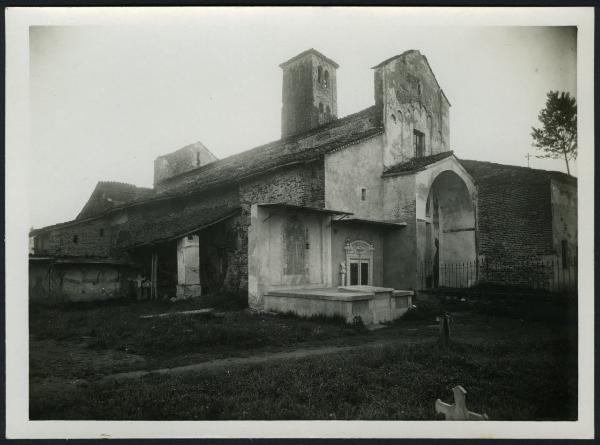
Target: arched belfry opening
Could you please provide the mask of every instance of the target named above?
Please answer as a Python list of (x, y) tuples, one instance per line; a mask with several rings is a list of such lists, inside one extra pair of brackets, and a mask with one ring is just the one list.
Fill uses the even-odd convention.
[(425, 208), (425, 219), (426, 225), (425, 236), (424, 263), (426, 271), (427, 287), (442, 287), (449, 284), (472, 285), (476, 280), (476, 267), (473, 274), (464, 273), (468, 267), (474, 266), (476, 259), (476, 219), (474, 199), (465, 181), (456, 172), (447, 170), (437, 175), (431, 184)]

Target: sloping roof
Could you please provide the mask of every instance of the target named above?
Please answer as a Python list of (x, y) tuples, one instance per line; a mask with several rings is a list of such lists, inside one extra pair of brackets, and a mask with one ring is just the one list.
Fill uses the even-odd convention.
[(405, 173), (418, 171), (423, 169), (429, 165), (454, 155), (452, 150), (440, 153), (436, 154), (417, 158), (413, 158), (408, 161), (394, 165), (384, 170), (383, 175), (389, 175)]
[(407, 226), (407, 222), (398, 222), (379, 220), (360, 218), (347, 217), (347, 218), (336, 219), (332, 221), (335, 224), (354, 224), (361, 225), (376, 226), (385, 228), (390, 229), (395, 229)]
[(224, 206), (205, 210), (201, 215), (194, 214), (194, 218), (186, 217), (185, 212), (181, 214), (176, 213), (170, 214), (159, 220), (149, 220), (143, 225), (133, 230), (124, 230), (120, 232), (117, 241), (116, 247), (124, 250), (173, 240), (201, 230), (230, 218), (239, 213), (240, 208), (236, 206)]
[(359, 112), (334, 121), (314, 129), (282, 139), (215, 161), (164, 180), (161, 185), (177, 181), (180, 185), (160, 191), (147, 189), (138, 197), (119, 205), (108, 206), (101, 212), (83, 214), (83, 210), (76, 220), (61, 223), (30, 231), (30, 237), (46, 231), (84, 222), (124, 208), (156, 202), (206, 191), (213, 188), (235, 184), (245, 179), (287, 166), (317, 159), (325, 154), (368, 139), (382, 133), (383, 129), (375, 105)]
[(295, 56), (280, 64), (279, 67), (283, 68), (287, 65), (303, 57), (308, 54), (313, 54), (325, 60), (329, 63), (335, 68), (339, 68), (339, 65), (334, 61), (313, 48), (309, 48), (311, 49), (306, 50)]
[(136, 200), (148, 197), (152, 194), (153, 190), (149, 188), (138, 187), (132, 184), (119, 182), (101, 181), (96, 186), (89, 199), (81, 211), (76, 218), (77, 220), (91, 217), (100, 214), (117, 206)]
[(176, 178), (181, 185), (159, 192), (158, 196), (177, 194), (184, 192), (198, 191), (212, 187), (234, 183), (248, 177), (266, 172), (290, 164), (314, 160), (325, 154), (372, 137), (384, 131), (377, 118), (375, 106), (337, 120), (313, 130), (260, 146), (189, 171), (165, 180), (162, 184), (168, 184)]
[(291, 210), (295, 210), (307, 212), (312, 213), (318, 213), (332, 215), (349, 215), (353, 213), (329, 209), (295, 205), (284, 203), (263, 203), (258, 205), (262, 207), (273, 208), (277, 208)]
[(529, 181), (533, 179), (544, 180), (548, 180), (552, 179), (574, 185), (577, 185), (577, 178), (558, 171), (554, 171), (538, 169), (534, 169), (527, 167), (472, 160), (458, 160), (477, 182), (484, 180), (489, 184), (494, 181), (499, 183)]

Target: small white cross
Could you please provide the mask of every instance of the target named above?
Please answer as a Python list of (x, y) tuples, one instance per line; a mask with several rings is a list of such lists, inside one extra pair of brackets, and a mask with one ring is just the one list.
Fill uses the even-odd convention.
[(435, 405), (436, 413), (443, 413), (447, 420), (490, 420), (486, 414), (479, 414), (469, 411), (466, 406), (466, 400), (465, 396), (467, 392), (462, 386), (458, 385), (452, 389), (454, 396), (454, 404), (447, 404), (438, 399), (436, 400)]

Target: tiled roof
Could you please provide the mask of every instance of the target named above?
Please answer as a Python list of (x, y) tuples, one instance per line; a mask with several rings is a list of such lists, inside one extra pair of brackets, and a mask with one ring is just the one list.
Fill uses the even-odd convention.
[(195, 213), (192, 217), (186, 216), (186, 212), (178, 213), (166, 214), (158, 220), (149, 220), (143, 225), (133, 230), (123, 232), (117, 242), (116, 248), (121, 249), (128, 249), (168, 241), (185, 236), (222, 221), (230, 218), (239, 212), (240, 208), (236, 206), (224, 206), (204, 210), (201, 214)]
[(418, 171), (426, 167), (431, 164), (451, 156), (453, 155), (453, 150), (444, 152), (428, 156), (416, 158), (413, 158), (408, 161), (401, 163), (395, 165), (384, 170), (383, 174), (388, 175)]
[(117, 206), (133, 201), (146, 198), (152, 194), (153, 190), (149, 188), (138, 187), (134, 185), (126, 183), (105, 181), (102, 181), (97, 184), (88, 201), (78, 215), (76, 219), (85, 219), (100, 214)]
[(577, 178), (558, 171), (554, 171), (538, 169), (534, 169), (527, 167), (472, 160), (458, 160), (474, 179), (477, 182), (484, 180), (489, 184), (491, 182), (520, 182), (524, 181), (529, 182), (535, 179), (544, 180), (553, 179), (575, 185), (577, 184)]
[[(247, 178), (289, 165), (314, 160), (325, 154), (373, 137), (383, 132), (376, 108), (373, 106), (359, 112), (336, 120), (312, 130), (282, 139), (224, 158), (164, 180), (161, 184), (167, 187), (161, 192), (151, 189), (138, 189), (143, 191), (139, 196), (119, 205), (107, 206), (101, 211), (95, 212), (101, 205), (88, 203), (75, 220), (64, 222), (31, 231), (30, 236), (61, 227), (79, 223), (86, 219), (91, 219), (116, 210), (132, 206), (149, 204), (153, 202), (205, 191), (212, 188), (236, 183)], [(131, 187), (136, 187), (129, 184), (100, 182), (89, 201), (93, 201), (96, 191), (104, 189), (99, 184), (119, 184)], [(177, 186), (169, 187), (169, 183), (177, 182)], [(86, 208), (89, 204), (94, 211), (89, 211)]]
[(266, 144), (252, 149), (211, 163), (166, 180), (162, 183), (167, 185), (176, 179), (179, 185), (165, 190), (156, 195), (161, 196), (199, 191), (212, 187), (236, 182), (250, 176), (262, 173), (286, 165), (313, 160), (324, 154), (331, 152), (346, 146), (369, 138), (384, 131), (378, 122), (375, 107), (371, 107), (358, 113), (344, 117), (314, 130)]

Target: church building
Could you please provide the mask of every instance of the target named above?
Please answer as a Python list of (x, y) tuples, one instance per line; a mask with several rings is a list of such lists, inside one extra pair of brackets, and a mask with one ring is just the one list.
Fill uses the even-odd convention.
[[(34, 253), (30, 257), (30, 287), (32, 299), (59, 295), (72, 301), (124, 296), (134, 276), (146, 277), (151, 298), (185, 298), (207, 293), (242, 293), (252, 309), (296, 312), (304, 316), (318, 313), (343, 315), (349, 320), (358, 315), (367, 322), (387, 321), (406, 311), (415, 290), (449, 285), (449, 278), (439, 272), (443, 264), (477, 264), (481, 258), (503, 260), (575, 255), (577, 243), (576, 180), (561, 173), (457, 159), (450, 146), (450, 104), (424, 55), (412, 49), (374, 66), (374, 105), (349, 116), (337, 117), (337, 63), (312, 48), (281, 64), (283, 82), (281, 139), (220, 160), (199, 142), (155, 159), (153, 189), (145, 189), (125, 184), (100, 182), (77, 219), (32, 231)], [(474, 286), (485, 278), (478, 268), (453, 280), (453, 285)], [(523, 188), (519, 196), (513, 196), (510, 183)]]

